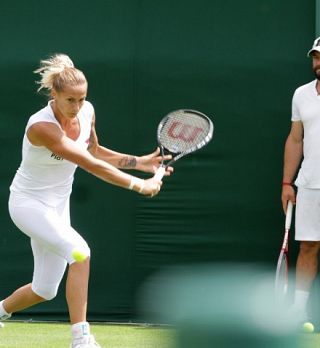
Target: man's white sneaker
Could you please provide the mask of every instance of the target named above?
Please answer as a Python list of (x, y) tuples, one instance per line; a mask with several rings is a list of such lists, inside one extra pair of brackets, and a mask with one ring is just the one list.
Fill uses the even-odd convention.
[(101, 347), (95, 340), (94, 336), (92, 335), (86, 337), (86, 336), (79, 339), (73, 340), (72, 344), (71, 344), (70, 348), (101, 348)]

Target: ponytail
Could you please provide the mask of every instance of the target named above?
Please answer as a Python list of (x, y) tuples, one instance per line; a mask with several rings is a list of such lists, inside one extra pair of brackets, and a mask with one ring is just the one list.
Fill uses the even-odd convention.
[(35, 82), (41, 86), (37, 89), (38, 93), (40, 90), (45, 89), (50, 92), (53, 88), (54, 89), (59, 92), (63, 90), (66, 85), (73, 85), (73, 86), (85, 83), (87, 83), (86, 79), (82, 71), (75, 68), (73, 62), (67, 55), (63, 54), (55, 54), (48, 59), (40, 61), (40, 67), (33, 72), (40, 74), (40, 80)]

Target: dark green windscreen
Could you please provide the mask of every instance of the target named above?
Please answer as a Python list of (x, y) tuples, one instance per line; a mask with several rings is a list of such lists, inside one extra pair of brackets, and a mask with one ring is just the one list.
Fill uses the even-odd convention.
[[(32, 72), (42, 59), (55, 52), (69, 54), (76, 66), (84, 71), (89, 82), (88, 98), (95, 106), (100, 143), (118, 151), (140, 155), (153, 151), (156, 146), (156, 128), (159, 121), (169, 111), (181, 108), (197, 109), (211, 116), (215, 126), (213, 141), (203, 150), (178, 162), (173, 177), (165, 178), (162, 191), (159, 196), (151, 200), (106, 184), (79, 169), (76, 175), (72, 199), (72, 219), (74, 227), (86, 238), (92, 248), (92, 263), (89, 306), (89, 319), (132, 319), (135, 314), (135, 296), (145, 279), (154, 272), (169, 265), (206, 262), (235, 261), (275, 264), (283, 234), (283, 216), (280, 203), (283, 147), (290, 126), (291, 100), (295, 88), (312, 80), (311, 64), (306, 55), (314, 39), (314, 3), (305, 1), (254, 1), (203, 0), (195, 1), (100, 0), (67, 2), (59, 0), (54, 2), (29, 0), (4, 2), (0, 5), (0, 26), (1, 122), (0, 126), (1, 146), (0, 252), (2, 256), (0, 298), (4, 298), (17, 287), (31, 281), (32, 274), (32, 257), (28, 239), (13, 226), (7, 211), (8, 188), (21, 158), (21, 142), (27, 118), (46, 103), (46, 99), (36, 94), (35, 76)], [(56, 299), (23, 312), (26, 317), (67, 318), (63, 284)]]

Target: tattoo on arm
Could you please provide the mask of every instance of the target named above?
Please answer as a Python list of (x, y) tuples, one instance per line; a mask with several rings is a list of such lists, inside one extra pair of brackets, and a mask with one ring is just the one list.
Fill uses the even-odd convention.
[(91, 131), (89, 139), (88, 150), (88, 151), (93, 150), (95, 149), (93, 148), (97, 146), (97, 137), (95, 133)]
[(121, 158), (118, 163), (120, 168), (135, 168), (137, 163), (137, 161), (135, 157), (133, 156), (126, 156), (122, 158)]

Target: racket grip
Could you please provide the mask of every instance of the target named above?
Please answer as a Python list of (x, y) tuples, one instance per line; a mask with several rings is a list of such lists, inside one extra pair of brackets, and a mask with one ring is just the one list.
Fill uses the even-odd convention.
[(162, 179), (165, 173), (166, 169), (164, 166), (160, 166), (157, 170), (154, 176), (155, 179), (160, 180)]
[(289, 200), (287, 205), (286, 218), (285, 223), (285, 227), (286, 229), (290, 229), (292, 217), (293, 205), (293, 203)]

